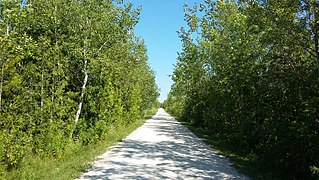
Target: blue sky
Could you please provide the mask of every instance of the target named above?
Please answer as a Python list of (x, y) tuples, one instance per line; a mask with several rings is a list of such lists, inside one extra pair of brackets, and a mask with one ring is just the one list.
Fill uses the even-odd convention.
[(195, 2), (198, 4), (203, 2), (203, 0), (136, 0), (124, 1), (127, 2), (132, 2), (136, 6), (142, 6), (142, 10), (139, 23), (137, 25), (135, 31), (135, 35), (142, 37), (145, 41), (148, 51), (149, 63), (152, 69), (156, 71), (156, 81), (158, 86), (161, 90), (161, 95), (159, 98), (160, 102), (163, 102), (166, 98), (171, 86), (173, 82), (169, 76), (173, 73), (174, 66), (172, 65), (176, 63), (177, 53), (181, 51), (182, 44), (180, 40), (176, 31), (180, 29), (181, 27), (185, 27), (183, 6), (185, 3), (192, 6)]

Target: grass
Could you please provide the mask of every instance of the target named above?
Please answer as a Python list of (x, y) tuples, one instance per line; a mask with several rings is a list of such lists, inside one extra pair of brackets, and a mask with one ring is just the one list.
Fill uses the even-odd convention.
[(267, 167), (267, 168), (257, 160), (257, 157), (253, 154), (242, 154), (232, 149), (235, 149), (226, 143), (220, 138), (213, 133), (212, 133), (205, 129), (198, 127), (196, 127), (189, 123), (187, 122), (181, 121), (179, 121), (200, 138), (206, 143), (210, 145), (214, 148), (215, 153), (223, 155), (230, 159), (232, 162), (234, 167), (240, 171), (242, 173), (246, 175), (252, 179), (279, 179), (281, 178), (277, 175), (272, 172), (275, 172), (271, 168)]
[(79, 177), (83, 172), (91, 168), (92, 161), (94, 161), (95, 157), (103, 153), (111, 146), (115, 144), (120, 141), (144, 123), (146, 119), (148, 119), (156, 113), (156, 108), (152, 110), (146, 111), (144, 118), (136, 121), (124, 127), (111, 128), (107, 135), (107, 140), (100, 143), (83, 146), (79, 143), (75, 143), (59, 158), (48, 157), (46, 158), (42, 158), (34, 156), (27, 157), (23, 160), (21, 165), (16, 169), (9, 171), (7, 171), (0, 166), (0, 179), (14, 180), (17, 179), (44, 179), (48, 180), (59, 179), (74, 179)]

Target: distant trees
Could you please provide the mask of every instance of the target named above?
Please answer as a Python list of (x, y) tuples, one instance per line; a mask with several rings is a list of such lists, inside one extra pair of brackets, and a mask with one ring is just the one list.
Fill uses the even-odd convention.
[(318, 172), (319, 160), (319, 68), (318, 64), (319, 60), (318, 37), (319, 6), (317, 1), (303, 0), (281, 0), (267, 1), (247, 0), (237, 1), (224, 0), (212, 1), (208, 0), (203, 4), (192, 8), (186, 7), (185, 19), (189, 26), (180, 30), (179, 35), (183, 43), (183, 49), (179, 56), (172, 78), (175, 82), (169, 95), (164, 104), (169, 112), (198, 126), (206, 128), (242, 153), (254, 153), (259, 160), (270, 166), (276, 167), (286, 178), (310, 178), (312, 173)]
[(131, 122), (140, 117), (145, 109), (150, 108), (155, 104), (158, 93), (153, 72), (147, 64), (146, 48), (143, 41), (134, 35), (134, 28), (138, 21), (140, 9), (132, 9), (132, 4), (116, 6), (109, 0), (40, 0), (34, 1), (28, 0), (23, 6), (21, 0), (2, 0), (0, 4), (0, 126), (0, 156), (3, 164), (10, 169), (18, 165), (25, 155), (30, 154), (45, 156), (60, 156), (68, 145), (74, 141), (79, 141), (84, 144), (93, 143), (104, 139), (109, 126), (122, 126)]

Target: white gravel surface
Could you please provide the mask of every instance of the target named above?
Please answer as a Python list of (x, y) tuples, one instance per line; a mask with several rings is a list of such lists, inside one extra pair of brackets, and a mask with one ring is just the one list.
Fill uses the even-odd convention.
[(226, 158), (220, 155), (214, 153), (212, 149), (191, 132), (163, 110), (159, 109), (156, 115), (146, 121), (146, 123), (136, 130), (121, 142), (109, 149), (110, 150), (98, 157), (98, 160), (94, 162), (91, 170), (83, 174), (80, 179), (113, 179), (117, 180), (122, 179), (212, 179), (250, 179), (241, 174), (232, 167), (230, 161)]

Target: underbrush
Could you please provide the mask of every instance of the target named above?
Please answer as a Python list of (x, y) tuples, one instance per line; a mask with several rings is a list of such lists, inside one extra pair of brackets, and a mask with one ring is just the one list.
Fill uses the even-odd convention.
[[(200, 138), (206, 143), (212, 146), (215, 152), (215, 153), (223, 155), (230, 159), (232, 162), (234, 167), (244, 174), (248, 176), (252, 179), (261, 179), (265, 180), (282, 179), (287, 179), (287, 175), (281, 173), (283, 172), (273, 166), (262, 161), (258, 159), (257, 155), (253, 153), (241, 152), (241, 150), (236, 147), (225, 141), (223, 137), (221, 137), (210, 131), (204, 128), (194, 126), (193, 124), (178, 119), (179, 121)], [(313, 167), (313, 168), (315, 172), (316, 167)]]
[(103, 153), (111, 146), (120, 141), (144, 123), (146, 119), (148, 119), (156, 113), (157, 109), (153, 109), (145, 112), (144, 118), (139, 119), (125, 126), (121, 127), (116, 126), (108, 128), (108, 132), (106, 134), (105, 139), (95, 144), (89, 144), (84, 146), (79, 142), (73, 142), (68, 145), (65, 150), (63, 154), (59, 157), (43, 157), (30, 155), (25, 157), (18, 167), (14, 169), (7, 170), (3, 164), (0, 164), (0, 179), (12, 180), (19, 179), (44, 179), (48, 180), (53, 179), (73, 179), (79, 177), (83, 172), (87, 170), (91, 167), (92, 161), (94, 161), (95, 157)]

